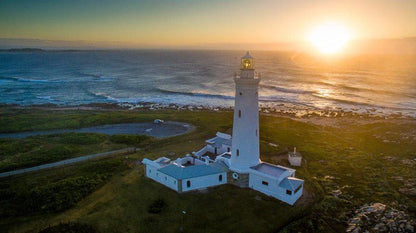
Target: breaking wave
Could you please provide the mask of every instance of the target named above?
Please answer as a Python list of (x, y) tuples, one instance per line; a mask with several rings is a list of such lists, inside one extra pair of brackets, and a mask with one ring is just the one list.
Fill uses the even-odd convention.
[(12, 77), (0, 77), (0, 80), (6, 80), (20, 82), (25, 82), (42, 83), (57, 83), (64, 82), (66, 81), (49, 80), (33, 79), (28, 78)]
[(227, 100), (231, 100), (235, 98), (233, 96), (217, 94), (204, 93), (198, 92), (193, 92), (179, 91), (169, 90), (165, 89), (157, 88), (158, 91), (162, 93), (173, 94), (191, 96), (195, 96), (209, 98), (218, 98)]

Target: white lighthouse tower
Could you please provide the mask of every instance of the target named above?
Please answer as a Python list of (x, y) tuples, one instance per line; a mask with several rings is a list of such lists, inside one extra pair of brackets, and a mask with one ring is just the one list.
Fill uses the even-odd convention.
[[(271, 196), (292, 205), (302, 196), (304, 181), (295, 177), (295, 169), (260, 161), (259, 145), (259, 125), (258, 86), (261, 79), (255, 74), (253, 57), (247, 52), (241, 59), (241, 72), (235, 75), (234, 81), (236, 85), (233, 127), (233, 136), (217, 132), (216, 137), (206, 140), (207, 145), (197, 152), (193, 152), (193, 156), (188, 156), (171, 161), (167, 157), (162, 157), (155, 160), (144, 159), (142, 163), (146, 165), (146, 176), (180, 193), (210, 187), (226, 184), (232, 184), (242, 188), (250, 188)], [(215, 154), (215, 160), (211, 156)]]
[(230, 169), (239, 173), (245, 173), (249, 171), (250, 167), (260, 164), (259, 147), (259, 124), (258, 101), (258, 86), (260, 78), (255, 75), (254, 66), (254, 58), (247, 52), (241, 59), (241, 67), (240, 75), (236, 75), (234, 79), (236, 86), (233, 127), (232, 142), (232, 151)]

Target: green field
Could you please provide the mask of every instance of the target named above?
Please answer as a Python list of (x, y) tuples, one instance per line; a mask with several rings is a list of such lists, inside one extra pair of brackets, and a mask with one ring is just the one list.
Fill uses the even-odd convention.
[[(232, 112), (184, 111), (169, 110), (147, 111), (72, 111), (22, 110), (6, 108), (0, 110), (0, 132), (14, 132), (66, 128), (76, 128), (103, 124), (151, 121), (156, 118), (187, 122), (196, 126), (196, 130), (188, 134), (165, 139), (140, 138), (116, 139), (100, 134), (68, 134), (48, 136), (36, 136), (21, 140), (0, 140), (1, 153), (1, 167), (11, 168), (5, 161), (13, 161), (15, 167), (23, 167), (35, 163), (42, 163), (50, 158), (35, 159), (45, 152), (36, 152), (37, 148), (54, 148), (59, 152), (66, 147), (75, 148), (76, 153), (67, 153), (67, 158), (81, 153), (90, 153), (128, 146), (139, 146), (141, 150), (133, 155), (86, 162), (76, 165), (8, 178), (0, 179), (0, 228), (10, 232), (37, 232), (47, 227), (69, 222), (78, 224), (86, 229), (92, 228), (99, 232), (179, 232), (180, 227), (187, 232), (345, 232), (346, 222), (354, 209), (365, 203), (380, 202), (404, 211), (416, 217), (416, 197), (399, 191), (407, 180), (416, 178), (416, 120), (367, 120), (355, 117), (327, 119), (335, 124), (328, 125), (305, 123), (305, 119), (298, 120), (280, 116), (260, 115), (260, 137), (262, 160), (289, 166), (285, 154), (295, 146), (302, 154), (304, 159), (302, 167), (297, 169), (296, 176), (305, 180), (304, 196), (293, 207), (249, 189), (242, 189), (229, 185), (211, 188), (206, 192), (177, 193), (144, 177), (144, 167), (135, 163), (145, 158), (156, 158), (162, 156), (174, 158), (199, 149), (203, 146), (206, 139), (214, 136), (217, 131), (229, 131), (232, 126)], [(337, 197), (332, 194), (337, 189), (342, 193)], [(59, 156), (63, 153), (51, 153)]]

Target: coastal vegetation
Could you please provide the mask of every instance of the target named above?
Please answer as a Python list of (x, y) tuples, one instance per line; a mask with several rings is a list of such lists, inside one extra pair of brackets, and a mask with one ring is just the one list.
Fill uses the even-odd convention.
[(379, 202), (402, 211), (414, 218), (416, 214), (416, 195), (411, 186), (416, 178), (416, 121), (409, 119), (368, 119), (357, 116), (326, 118), (292, 118), (267, 114), (260, 114), (260, 140), (262, 160), (289, 166), (286, 153), (296, 147), (303, 157), (302, 167), (297, 168), (296, 176), (305, 180), (305, 195), (292, 207), (252, 190), (239, 188), (229, 185), (212, 188), (205, 191), (179, 194), (145, 178), (143, 166), (138, 163), (143, 158), (169, 157), (173, 159), (201, 148), (205, 140), (214, 136), (216, 131), (229, 132), (232, 126), (232, 111), (205, 111), (151, 110), (129, 111), (112, 110), (102, 111), (61, 110), (57, 111), (47, 110), (3, 108), (0, 112), (0, 132), (14, 132), (66, 128), (76, 128), (105, 124), (153, 121), (155, 118), (187, 122), (196, 126), (196, 130), (184, 135), (162, 139), (126, 136), (110, 136), (95, 134), (66, 134), (32, 137), (25, 139), (2, 141), (0, 145), (5, 148), (2, 157), (9, 156), (10, 160), (36, 148), (52, 144), (77, 147), (87, 146), (90, 153), (102, 151), (112, 146), (136, 146), (142, 149), (133, 155), (85, 162), (76, 165), (13, 177), (0, 179), (1, 211), (0, 228), (10, 232), (38, 232), (46, 228), (69, 223), (85, 224), (98, 232), (177, 232), (181, 228), (186, 232), (344, 232), (356, 209), (365, 204)]
[(151, 141), (150, 137), (142, 135), (110, 135), (91, 133), (76, 133), (72, 132), (59, 134), (31, 136), (27, 138), (19, 139), (0, 139), (0, 172), (30, 167), (62, 160), (94, 153), (103, 152), (124, 148), (128, 146), (140, 146), (147, 141)]

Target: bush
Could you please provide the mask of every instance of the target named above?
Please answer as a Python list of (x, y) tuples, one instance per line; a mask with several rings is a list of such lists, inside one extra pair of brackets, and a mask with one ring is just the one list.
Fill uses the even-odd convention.
[(70, 132), (68, 133), (55, 134), (47, 135), (40, 135), (36, 136), (37, 138), (55, 142), (60, 143), (68, 144), (81, 145), (88, 145), (100, 143), (106, 140), (108, 136), (102, 134), (92, 133), (82, 133)]
[(82, 199), (93, 192), (102, 185), (113, 175), (129, 167), (120, 159), (111, 159), (81, 164), (67, 171), (44, 171), (50, 175), (30, 177), (30, 175), (21, 179), (5, 180), (0, 181), (0, 217), (23, 216), (34, 213), (47, 213), (63, 211), (73, 206)]
[(26, 214), (42, 212), (58, 212), (68, 209), (73, 206), (79, 201), (97, 189), (107, 179), (108, 175), (97, 174), (92, 176), (82, 176), (64, 179), (53, 183), (49, 183), (26, 190), (27, 189), (11, 190), (2, 188), (0, 192), (0, 198), (1, 202), (0, 215), (1, 217), (26, 215)]
[(79, 223), (75, 223), (70, 222), (66, 223), (61, 223), (57, 225), (53, 226), (50, 226), (38, 232), (41, 233), (94, 233), (98, 232), (96, 229), (91, 226), (87, 224)]
[(39, 164), (47, 163), (56, 161), (64, 159), (71, 157), (76, 154), (80, 151), (79, 147), (70, 145), (56, 145), (51, 147), (40, 147), (38, 150), (27, 153), (25, 156), (17, 156), (12, 159), (12, 163), (13, 162), (23, 167), (35, 166)]
[(38, 188), (38, 187), (32, 189), (21, 198), (27, 203), (25, 205), (28, 210), (35, 212), (40, 210), (44, 210), (48, 212), (55, 212), (64, 210), (69, 208), (76, 204), (76, 203), (96, 189), (103, 181), (106, 178), (101, 175), (96, 175), (92, 177), (88, 177), (84, 176), (71, 178), (67, 179)]
[(32, 140), (34, 139), (28, 140), (8, 139), (0, 139), (0, 158), (4, 158), (18, 153), (24, 153), (32, 150), (37, 147), (41, 144), (38, 140)]
[(151, 213), (156, 214), (161, 212), (167, 207), (167, 203), (162, 199), (160, 198), (158, 199), (157, 199), (150, 204), (148, 208), (148, 212)]
[(114, 143), (126, 144), (131, 145), (137, 145), (149, 140), (150, 140), (151, 137), (144, 135), (113, 135), (110, 137), (110, 141)]

